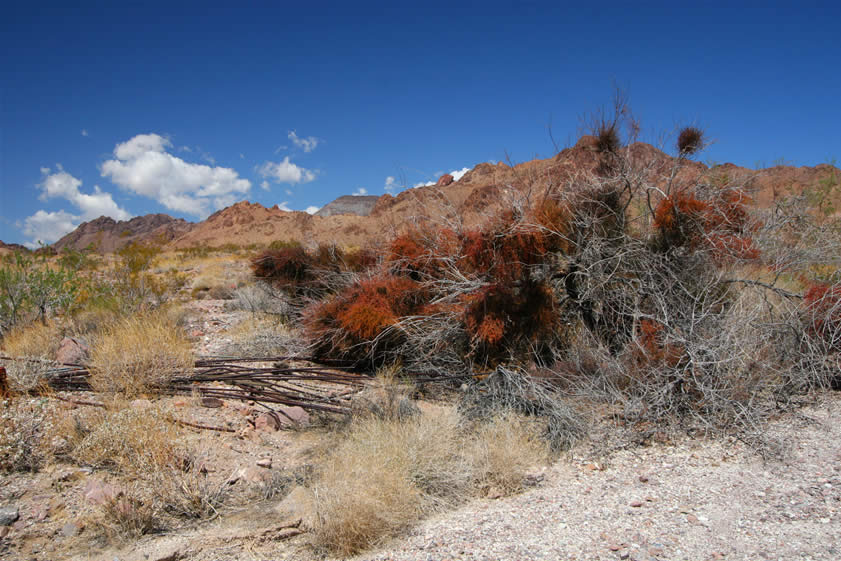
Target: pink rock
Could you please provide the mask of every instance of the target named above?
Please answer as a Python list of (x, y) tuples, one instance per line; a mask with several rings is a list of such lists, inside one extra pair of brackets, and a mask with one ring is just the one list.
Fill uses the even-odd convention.
[(257, 430), (270, 431), (275, 431), (279, 430), (281, 426), (280, 421), (276, 415), (268, 414), (261, 414), (256, 418), (255, 423), (255, 427)]
[(302, 408), (298, 406), (286, 407), (284, 406), (279, 409), (279, 415), (282, 424), (286, 424), (287, 419), (292, 424), (301, 427), (309, 425), (310, 421), (309, 414)]
[(85, 500), (91, 503), (101, 505), (112, 501), (120, 495), (121, 491), (114, 485), (108, 484), (96, 479), (92, 479), (87, 482), (83, 493)]
[(56, 361), (60, 363), (71, 364), (79, 364), (84, 362), (88, 358), (90, 350), (88, 346), (82, 341), (70, 337), (66, 337), (61, 340), (60, 346), (56, 354)]
[(147, 409), (152, 406), (152, 402), (147, 399), (136, 399), (130, 402), (130, 407), (134, 409), (142, 410)]

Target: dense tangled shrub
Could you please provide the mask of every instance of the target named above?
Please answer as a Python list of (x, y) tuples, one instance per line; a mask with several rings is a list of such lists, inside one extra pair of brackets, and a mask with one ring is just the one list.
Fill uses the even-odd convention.
[(385, 355), (393, 351), (404, 339), (399, 329), (394, 329), (400, 318), (415, 314), (426, 302), (426, 295), (421, 284), (408, 278), (383, 275), (361, 281), (326, 299), (313, 305), (304, 312), (304, 325), (314, 345), (316, 356), (362, 361), (368, 360), (373, 364), (382, 363)]
[(826, 352), (841, 352), (841, 283), (832, 284), (824, 283), (812, 283), (806, 291), (803, 300), (807, 334), (811, 339), (819, 342)]

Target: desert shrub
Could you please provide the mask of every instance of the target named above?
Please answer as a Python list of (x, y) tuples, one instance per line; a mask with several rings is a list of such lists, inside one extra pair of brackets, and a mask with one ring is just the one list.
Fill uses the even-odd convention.
[(351, 405), (354, 416), (358, 417), (371, 416), (386, 420), (401, 420), (419, 414), (420, 410), (411, 399), (412, 387), (407, 381), (400, 379), (402, 371), (398, 365), (392, 365), (378, 370), (374, 380), (367, 385), (364, 390), (354, 396)]
[(256, 314), (266, 314), (286, 317), (290, 315), (292, 311), (286, 296), (269, 284), (258, 283), (256, 284), (247, 284), (234, 289), (231, 300), (225, 303), (225, 309), (233, 311), (246, 311)]
[(0, 346), (6, 354), (19, 360), (1, 361), (7, 369), (10, 388), (13, 393), (25, 393), (37, 390), (44, 385), (46, 373), (52, 365), (62, 338), (62, 330), (57, 323), (52, 322), (46, 323), (37, 323), (16, 327), (5, 335)]
[(220, 352), (225, 355), (255, 357), (270, 357), (303, 355), (306, 345), (297, 333), (276, 316), (269, 314), (255, 314), (237, 324), (227, 332), (230, 342), (221, 348)]
[(108, 409), (87, 409), (70, 413), (56, 423), (55, 437), (63, 440), (63, 446), (56, 452), (78, 464), (99, 468), (111, 469), (123, 474), (135, 476), (157, 473), (163, 469), (180, 468), (188, 454), (177, 442), (177, 429), (168, 419), (166, 411), (159, 406), (143, 407), (132, 407), (127, 402), (116, 400), (109, 403)]
[(310, 252), (299, 245), (267, 250), (254, 257), (251, 261), (252, 272), (257, 280), (283, 293), (294, 307), (300, 308), (309, 300), (321, 298), (340, 290), (349, 284), (355, 277), (355, 273), (363, 271), (377, 261), (374, 252), (359, 249), (347, 252), (337, 246), (321, 244)]
[(0, 337), (16, 325), (25, 325), (37, 320), (45, 322), (48, 318), (68, 312), (74, 307), (80, 287), (80, 280), (72, 269), (68, 269), (61, 263), (54, 265), (49, 262), (46, 255), (36, 256), (20, 253), (0, 258)]
[(105, 536), (108, 540), (118, 542), (125, 540), (134, 540), (143, 535), (155, 532), (161, 528), (160, 512), (155, 503), (139, 498), (144, 494), (140, 484), (136, 482), (127, 489), (122, 489), (114, 496), (109, 498), (95, 507), (94, 513), (89, 519), (94, 530)]
[(51, 431), (51, 422), (47, 400), (43, 398), (35, 399), (18, 398), (16, 399), (1, 399), (0, 404), (0, 473), (16, 471), (37, 471), (45, 460), (45, 449), (43, 442), (45, 435)]
[(453, 410), (444, 410), (433, 414), (416, 416), (404, 421), (385, 420), (374, 417), (367, 417), (352, 424), (335, 449), (327, 458), (313, 486), (316, 503), (317, 522), (314, 531), (314, 544), (340, 556), (352, 555), (404, 530), (423, 515), (443, 506), (461, 501), (469, 492), (473, 471), (462, 454), (465, 441), (458, 416)]
[(90, 367), (90, 384), (97, 392), (120, 393), (131, 396), (154, 391), (156, 387), (163, 386), (173, 377), (192, 367), (194, 359), (190, 343), (174, 319), (163, 310), (125, 317), (102, 329), (92, 344)]
[(474, 420), (483, 420), (499, 418), (511, 418), (510, 414), (530, 416), (537, 419), (542, 427), (542, 438), (554, 451), (567, 449), (584, 435), (584, 423), (581, 417), (568, 403), (558, 389), (552, 386), (550, 380), (540, 378), (519, 370), (506, 367), (498, 367), (495, 371), (485, 377), (478, 382), (469, 386), (459, 405), (466, 418)]
[(841, 283), (830, 284), (826, 283), (812, 283), (805, 292), (803, 300), (804, 313), (806, 317), (806, 333), (811, 339), (819, 342), (825, 352), (841, 352)]
[(523, 489), (529, 470), (548, 462), (550, 457), (549, 445), (542, 435), (543, 426), (539, 423), (509, 411), (500, 413), (478, 426), (471, 454), (474, 463), (475, 475), (480, 492), (485, 493), (493, 491), (503, 495), (513, 494)]
[(369, 362), (376, 365), (380, 363), (399, 346), (404, 339), (399, 330), (392, 329), (401, 317), (412, 315), (426, 303), (426, 296), (421, 285), (412, 279), (384, 275), (363, 280), (350, 286), (341, 292), (310, 307), (304, 314), (304, 326), (310, 338), (314, 343), (314, 351), (317, 356)]
[(546, 462), (549, 456), (548, 444), (540, 438), (539, 429), (528, 420), (512, 414), (499, 415), (487, 422), (467, 423), (454, 407), (427, 409), (423, 413), (401, 418), (385, 418), (375, 415), (366, 415), (355, 419), (326, 458), (311, 487), (317, 509), (313, 535), (315, 545), (335, 555), (349, 556), (404, 531), (420, 518), (494, 489), (504, 495), (523, 489), (528, 470)]

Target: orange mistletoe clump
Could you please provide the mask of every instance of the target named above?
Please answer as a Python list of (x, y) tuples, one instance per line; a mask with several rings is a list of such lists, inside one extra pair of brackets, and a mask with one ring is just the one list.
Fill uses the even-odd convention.
[(804, 294), (803, 303), (808, 315), (808, 324), (807, 329), (810, 336), (823, 340), (828, 346), (828, 350), (835, 351), (841, 351), (841, 282), (832, 285), (824, 283), (812, 283)]
[(543, 242), (547, 251), (561, 251), (565, 253), (570, 253), (570, 242), (572, 214), (568, 204), (549, 199), (545, 199), (534, 211), (534, 219), (541, 231)]
[(713, 259), (719, 265), (735, 260), (750, 260), (758, 258), (760, 253), (751, 236), (756, 229), (756, 225), (751, 223), (747, 208), (750, 199), (739, 189), (722, 189), (711, 201), (699, 200), (691, 190), (681, 189), (674, 194), (661, 200), (654, 212), (653, 226), (660, 232), (660, 241), (664, 249), (686, 247), (693, 250), (703, 247), (709, 249)]
[[(401, 317), (416, 314), (428, 298), (421, 284), (408, 278), (386, 275), (363, 280), (339, 293), (308, 308), (303, 314), (304, 327), (315, 344), (315, 355), (361, 359), (369, 354), (375, 341), (389, 328), (397, 324)], [(387, 346), (396, 341), (389, 340), (380, 342)]]
[(673, 368), (679, 364), (684, 352), (678, 345), (664, 342), (665, 336), (665, 328), (660, 322), (649, 319), (642, 319), (639, 323), (637, 333), (637, 339), (639, 346), (635, 353), (637, 365), (663, 365)]

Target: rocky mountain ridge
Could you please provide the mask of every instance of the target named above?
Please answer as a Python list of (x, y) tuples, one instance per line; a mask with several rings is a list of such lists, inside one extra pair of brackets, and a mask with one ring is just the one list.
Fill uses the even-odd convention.
[[(171, 249), (205, 246), (267, 244), (275, 240), (300, 241), (306, 244), (335, 243), (348, 247), (377, 245), (413, 224), (426, 221), (471, 227), (481, 224), (501, 209), (517, 204), (530, 204), (541, 197), (549, 185), (565, 185), (575, 180), (577, 175), (594, 171), (601, 161), (593, 138), (585, 135), (573, 146), (548, 159), (538, 159), (511, 166), (501, 163), (480, 163), (455, 182), (451, 176), (444, 176), (434, 185), (405, 190), (396, 195), (368, 196), (342, 196), (327, 205), (314, 215), (243, 201), (216, 212), (205, 220), (194, 224), (162, 214), (142, 216), (121, 223), (104, 217), (83, 224), (55, 244), (57, 250), (67, 247), (82, 249), (92, 244), (100, 252), (113, 251), (132, 241), (157, 243)], [(701, 174), (716, 173), (750, 185), (756, 205), (769, 206), (776, 199), (841, 180), (841, 170), (826, 164), (810, 167), (778, 166), (761, 170), (752, 170), (729, 164), (711, 167), (691, 160), (683, 166), (677, 176), (676, 181), (689, 181)], [(631, 158), (645, 161), (654, 173), (666, 178), (675, 158), (648, 144), (637, 143), (629, 147)]]

